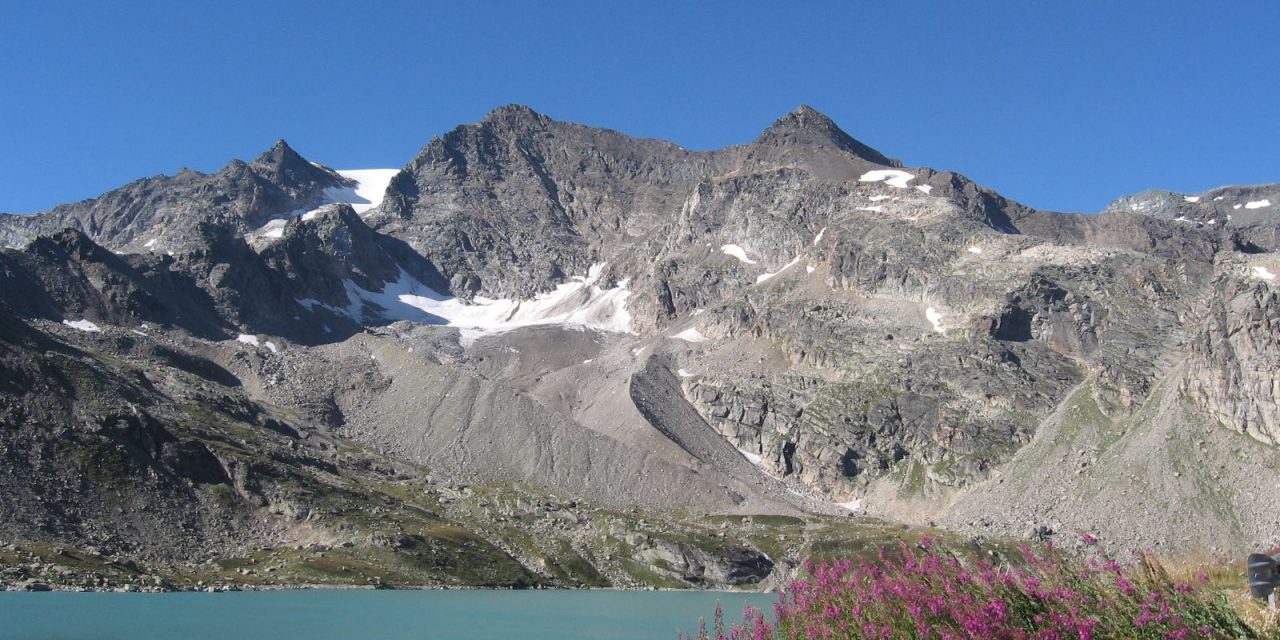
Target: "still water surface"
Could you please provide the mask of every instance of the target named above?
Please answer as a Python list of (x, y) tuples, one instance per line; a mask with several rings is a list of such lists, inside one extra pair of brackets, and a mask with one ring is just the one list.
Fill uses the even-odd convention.
[(700, 617), (706, 617), (710, 626), (717, 600), (721, 601), (727, 621), (739, 621), (744, 604), (771, 612), (776, 596), (768, 594), (600, 591), (387, 591), (309, 590), (266, 592), (129, 594), (103, 593), (0, 593), (0, 638), (7, 640), (260, 640), (328, 640), (332, 639), (445, 640), (523, 639), (538, 640), (616, 639), (621, 640), (675, 639), (677, 632), (694, 633)]

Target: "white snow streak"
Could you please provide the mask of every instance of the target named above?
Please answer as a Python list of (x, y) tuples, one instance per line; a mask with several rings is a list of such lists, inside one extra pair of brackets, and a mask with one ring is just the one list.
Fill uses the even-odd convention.
[(916, 177), (912, 174), (906, 171), (891, 169), (885, 170), (873, 170), (862, 175), (859, 179), (860, 182), (878, 182), (883, 181), (890, 186), (901, 188), (908, 188), (908, 182)]
[(815, 246), (819, 244), (823, 237), (827, 228), (825, 226), (815, 237), (812, 244)]
[(1195, 203), (1199, 202), (1201, 198), (1198, 196), (1183, 196), (1184, 201), (1191, 203)]
[(759, 284), (765, 282), (798, 263), (800, 259), (799, 255), (781, 268), (776, 272), (762, 274), (757, 276), (756, 283)]
[(1251, 201), (1245, 204), (1243, 208), (1250, 209), (1254, 209), (1272, 206), (1268, 198), (1263, 200), (1255, 201)]
[[(271, 341), (265, 341), (264, 345), (273, 353), (279, 353), (278, 347)], [(409, 351), (412, 351), (411, 347)]]
[(880, 213), (878, 212), (883, 212), (883, 206), (875, 205), (877, 206), (859, 207), (858, 206), (857, 210), (874, 212)]
[(685, 378), (692, 377), (696, 374), (694, 374), (681, 367), (678, 371), (678, 375)]
[(738, 448), (738, 451), (750, 462), (755, 465), (760, 465), (763, 460), (761, 456), (757, 454), (752, 453), (742, 449)]
[(926, 195), (930, 194), (933, 188), (931, 185), (917, 185), (915, 188), (920, 191), (926, 194)]
[(982, 254), (982, 248), (975, 246), (971, 246), (967, 248), (968, 253), (978, 254)]
[(239, 334), (236, 339), (240, 342), (246, 344), (251, 345), (256, 347), (259, 346), (259, 342), (258, 338), (254, 335), (244, 334)]
[(886, 200), (891, 198), (891, 196), (885, 195), (876, 195), (869, 198), (870, 201), (875, 202)]
[(1261, 266), (1254, 266), (1252, 269), (1252, 276), (1256, 278), (1263, 279), (1270, 281), (1275, 279), (1275, 274), (1271, 272), (1268, 268)]

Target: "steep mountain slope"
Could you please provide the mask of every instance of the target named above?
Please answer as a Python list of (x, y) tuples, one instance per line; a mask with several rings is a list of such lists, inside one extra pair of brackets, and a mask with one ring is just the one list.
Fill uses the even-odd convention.
[[(234, 162), (218, 173), (154, 179), (36, 216), (0, 218), (0, 234), (17, 248), (0, 252), (0, 302), (12, 331), (3, 399), (15, 425), (76, 426), (80, 415), (126, 415), (97, 405), (114, 395), (151, 408), (133, 429), (182, 431), (207, 446), (233, 427), (189, 416), (232, 414), (235, 429), (265, 429), (266, 415), (294, 432), (454, 482), (533, 487), (611, 508), (707, 514), (870, 514), (916, 524), (934, 522), (986, 534), (1089, 530), (1122, 547), (1272, 543), (1271, 500), (1261, 488), (1276, 479), (1275, 288), (1278, 187), (1226, 187), (1197, 195), (1150, 192), (1121, 199), (1097, 216), (1041, 212), (1008, 200), (954, 173), (908, 167), (860, 143), (811, 107), (785, 115), (749, 144), (705, 153), (554, 120), (523, 107), (509, 105), (433, 140), (401, 171), (336, 172), (304, 160), (282, 143), (251, 164)], [(165, 468), (160, 444), (156, 490), (176, 518), (213, 518), (184, 458)], [(29, 370), (15, 363), (64, 350), (93, 360), (98, 392), (70, 393), (39, 385), (69, 375), (51, 364)], [(196, 528), (203, 537), (166, 551), (171, 557), (197, 547), (281, 537), (278, 532)], [(344, 483), (368, 470), (334, 463), (320, 483)], [(50, 513), (101, 498), (67, 493), (43, 507)], [(58, 411), (22, 419), (48, 395), (60, 395)], [(58, 514), (58, 540), (90, 539)], [(10, 459), (5, 481), (20, 486), (29, 463)], [(135, 388), (154, 366), (173, 387)], [(520, 567), (539, 575), (522, 552), (490, 535)], [(295, 476), (311, 453), (275, 461)], [(38, 539), (53, 530), (39, 525), (8, 534)], [(15, 430), (11, 448), (47, 437)], [(192, 386), (217, 386), (196, 400), (181, 400)], [(58, 470), (69, 481), (98, 463)], [(323, 513), (306, 521), (331, 533), (333, 525)], [(282, 527), (260, 501), (254, 513)]]

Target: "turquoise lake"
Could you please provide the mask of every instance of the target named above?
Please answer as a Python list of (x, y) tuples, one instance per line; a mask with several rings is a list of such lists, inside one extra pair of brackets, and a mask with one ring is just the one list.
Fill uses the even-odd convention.
[(717, 600), (722, 603), (726, 621), (738, 622), (745, 604), (772, 613), (773, 594), (599, 591), (393, 591), (303, 590), (268, 592), (128, 594), (119, 593), (0, 593), (0, 638), (7, 640), (314, 640), (343, 639), (428, 640), (471, 639), (675, 639), (677, 632), (695, 633), (700, 616), (707, 619), (709, 628)]

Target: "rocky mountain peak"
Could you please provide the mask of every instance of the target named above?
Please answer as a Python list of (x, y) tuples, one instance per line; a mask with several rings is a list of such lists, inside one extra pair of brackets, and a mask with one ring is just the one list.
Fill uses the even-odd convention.
[(828, 116), (808, 105), (800, 105), (797, 109), (779, 118), (757, 138), (754, 144), (761, 146), (816, 146), (831, 145), (866, 161), (885, 166), (901, 166), (901, 163), (884, 155), (880, 152), (857, 140), (844, 131)]
[(545, 128), (551, 121), (549, 117), (534, 110), (528, 106), (516, 104), (509, 104), (497, 108), (488, 113), (481, 124), (511, 130), (525, 130)]
[(288, 144), (282, 137), (276, 141), (270, 148), (261, 154), (253, 161), (253, 165), (258, 167), (295, 166), (300, 163), (305, 164), (310, 164)]
[(271, 148), (258, 156), (248, 167), (256, 174), (270, 181), (294, 198), (301, 201), (313, 200), (315, 191), (331, 187), (349, 187), (355, 183), (329, 169), (311, 162), (299, 154), (283, 139), (278, 139)]

